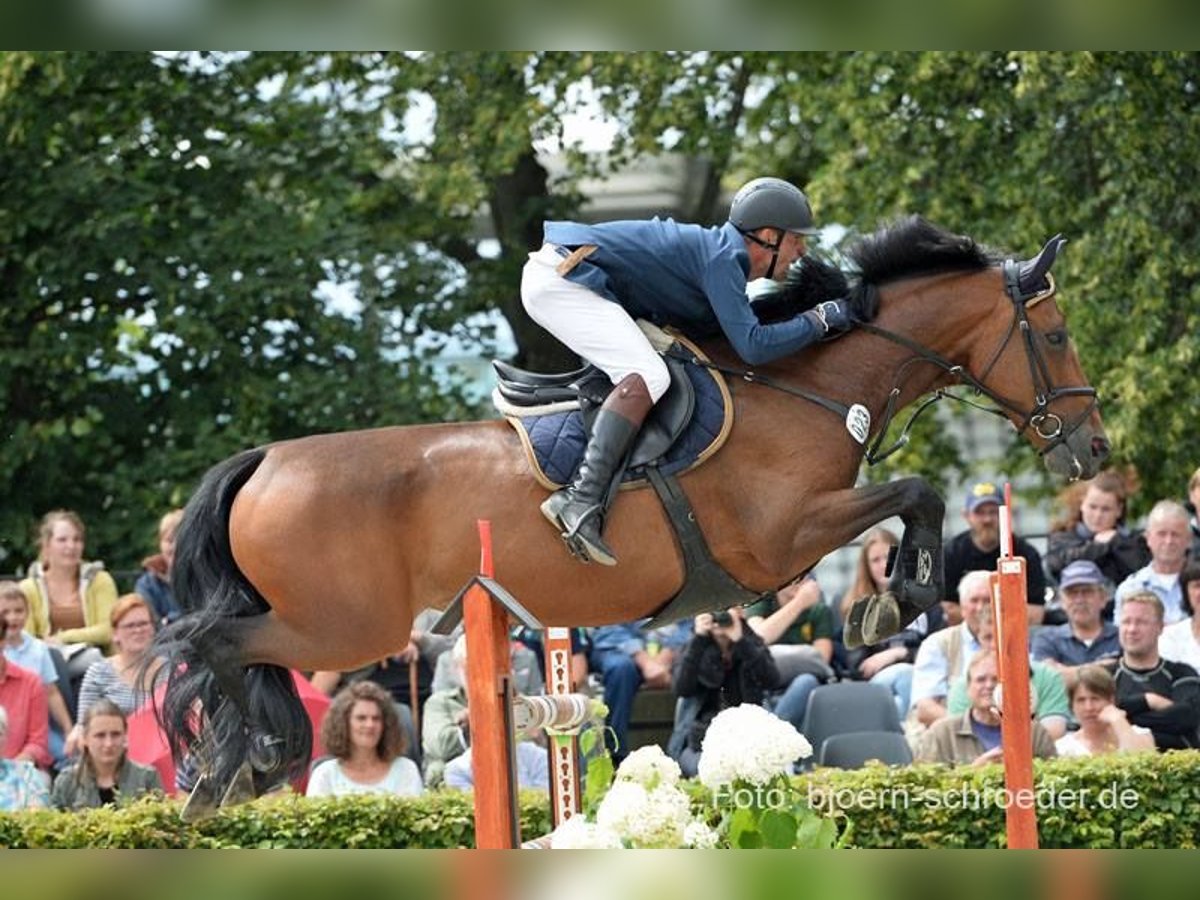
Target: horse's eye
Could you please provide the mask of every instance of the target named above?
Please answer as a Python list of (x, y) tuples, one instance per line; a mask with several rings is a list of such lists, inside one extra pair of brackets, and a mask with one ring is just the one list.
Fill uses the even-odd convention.
[(1065, 329), (1060, 329), (1046, 333), (1046, 341), (1053, 346), (1058, 347), (1064, 346), (1067, 342), (1067, 333)]

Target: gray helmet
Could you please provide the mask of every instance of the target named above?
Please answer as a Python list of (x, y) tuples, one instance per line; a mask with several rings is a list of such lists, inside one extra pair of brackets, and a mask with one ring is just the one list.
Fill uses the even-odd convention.
[(752, 232), (764, 227), (778, 228), (787, 231), (810, 235), (818, 232), (814, 225), (811, 207), (804, 193), (790, 183), (776, 177), (760, 177), (747, 182), (738, 191), (732, 200), (728, 220), (743, 233)]

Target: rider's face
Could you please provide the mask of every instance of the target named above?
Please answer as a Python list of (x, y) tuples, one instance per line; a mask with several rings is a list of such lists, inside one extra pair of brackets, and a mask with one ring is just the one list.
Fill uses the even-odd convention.
[(786, 277), (788, 269), (794, 262), (804, 255), (807, 249), (807, 239), (805, 235), (793, 232), (785, 232), (780, 245), (779, 258), (773, 277), (777, 281), (783, 281)]

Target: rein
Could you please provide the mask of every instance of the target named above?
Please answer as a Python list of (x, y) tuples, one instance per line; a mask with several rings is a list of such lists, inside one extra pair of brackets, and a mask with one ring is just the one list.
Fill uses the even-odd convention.
[[(925, 410), (941, 399), (949, 399), (1006, 419), (1010, 413), (1021, 417), (1018, 434), (1030, 428), (1046, 443), (1037, 453), (1044, 455), (1067, 440), (1088, 418), (1099, 402), (1093, 387), (1057, 387), (1053, 385), (1044, 357), (1035, 342), (1028, 318), (1028, 309), (1056, 294), (1056, 288), (1052, 275), (1046, 274), (1048, 287), (1040, 291), (1027, 292), (1021, 288), (1019, 265), (1010, 259), (1003, 263), (1005, 290), (1013, 305), (1013, 320), (980, 377), (908, 337), (865, 322), (859, 323), (856, 328), (906, 348), (914, 354), (899, 367), (885, 407), (882, 423), (865, 456), (869, 465), (875, 465), (902, 449), (909, 442), (911, 427)], [(903, 427), (897, 439), (885, 450), (880, 449), (899, 410), (897, 406), (909, 367), (919, 362), (935, 365), (996, 405), (988, 406), (942, 388), (937, 389), (917, 407)], [(984, 382), (1017, 332), (1020, 332), (1035, 393), (1033, 407), (1029, 409), (989, 388)], [(820, 406), (844, 419), (849, 413), (848, 406), (748, 370), (724, 366), (686, 354), (671, 354), (677, 358), (795, 396)], [(1069, 424), (1048, 409), (1057, 399), (1072, 396), (1088, 396), (1091, 401), (1082, 413)]]

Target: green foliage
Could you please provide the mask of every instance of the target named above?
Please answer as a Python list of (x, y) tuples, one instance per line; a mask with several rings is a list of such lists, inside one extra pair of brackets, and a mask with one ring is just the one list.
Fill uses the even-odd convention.
[[(306, 848), (467, 847), (473, 844), (473, 808), (470, 794), (440, 790), (412, 799), (373, 797), (312, 800), (293, 796), (271, 797), (220, 812), (216, 817), (191, 826), (181, 822), (177, 802), (145, 799), (120, 809), (71, 813), (46, 811), (0, 814), (0, 847), (23, 848), (143, 847), (150, 848)], [(1004, 780), (1000, 766), (951, 768), (927, 765), (891, 769), (875, 765), (856, 771), (824, 769), (793, 779), (790, 793), (822, 814), (789, 815), (787, 810), (736, 811), (745, 818), (740, 831), (753, 846), (787, 846), (790, 835), (800, 847), (854, 846), (864, 848), (983, 848), (1004, 846), (1004, 812), (998, 804), (982, 804), (975, 810), (960, 800), (1001, 791)], [(1200, 752), (1169, 753), (1035, 761), (1035, 783), (1041, 797), (1038, 819), (1040, 846), (1047, 848), (1196, 848), (1200, 829)], [(551, 830), (546, 792), (526, 791), (520, 795), (520, 821), (525, 840), (545, 834)], [(710, 793), (696, 782), (684, 782), (695, 812), (714, 825), (727, 811), (716, 806)]]
[[(1040, 846), (1047, 848), (1196, 848), (1200, 830), (1200, 753), (1192, 751), (1073, 759), (1035, 760), (1035, 790), (1039, 792), (1037, 813)], [(928, 765), (891, 769), (876, 765), (854, 772), (821, 769), (811, 775), (811, 796), (828, 798), (825, 805), (813, 800), (819, 809), (831, 810), (851, 824), (853, 845), (866, 848), (981, 848), (1005, 846), (1004, 810), (1000, 803), (975, 802), (975, 798), (995, 797), (1004, 787), (1001, 766), (949, 768)]]
[[(772, 172), (807, 186), (820, 220), (863, 233), (891, 216), (913, 212), (1025, 257), (1058, 230), (1071, 240), (1057, 268), (1060, 298), (1089, 380), (1098, 387), (1117, 462), (1134, 464), (1144, 485), (1134, 515), (1162, 496), (1177, 496), (1197, 461), (1191, 442), (1200, 322), (1199, 58), (1195, 53), (901, 52), (475, 52), (204, 54), (6, 52), (0, 56), (0, 394), (6, 430), (0, 449), (0, 483), (8, 488), (0, 520), (0, 565), (11, 570), (32, 558), (31, 527), (52, 506), (76, 507), (89, 524), (89, 555), (129, 570), (151, 549), (158, 515), (184, 501), (204, 469), (243, 447), (315, 432), (470, 417), (479, 411), (431, 370), (430, 356), (454, 337), (470, 352), (490, 353), (493, 326), (478, 313), (499, 313), (513, 329), (519, 364), (547, 368), (569, 362), (565, 350), (523, 314), (517, 288), (525, 251), (539, 242), (542, 219), (576, 214), (581, 176), (604, 176), (624, 161), (669, 150), (690, 158), (686, 219), (715, 222), (724, 216), (719, 197), (748, 176)], [(911, 446), (870, 478), (915, 472), (938, 478), (964, 461), (931, 419), (917, 426)], [(568, 145), (567, 116), (606, 117), (617, 138), (607, 155)], [(551, 176), (535, 151), (561, 144), (568, 168)], [(1022, 449), (1012, 463), (1036, 467), (1038, 458)]]
[[(355, 798), (317, 799), (289, 796), (263, 798), (251, 804), (222, 810), (214, 817), (191, 826), (181, 821), (177, 802), (146, 799), (115, 810), (100, 809), (81, 812), (34, 811), (0, 815), (0, 846), (11, 848), (222, 848), (297, 849), (340, 848), (373, 849), (410, 847), (432, 849), (470, 847), (474, 844), (474, 815), (471, 794), (445, 790), (413, 799), (375, 796)], [(530, 791), (520, 794), (521, 833), (530, 839), (550, 832), (549, 811), (546, 793)]]

